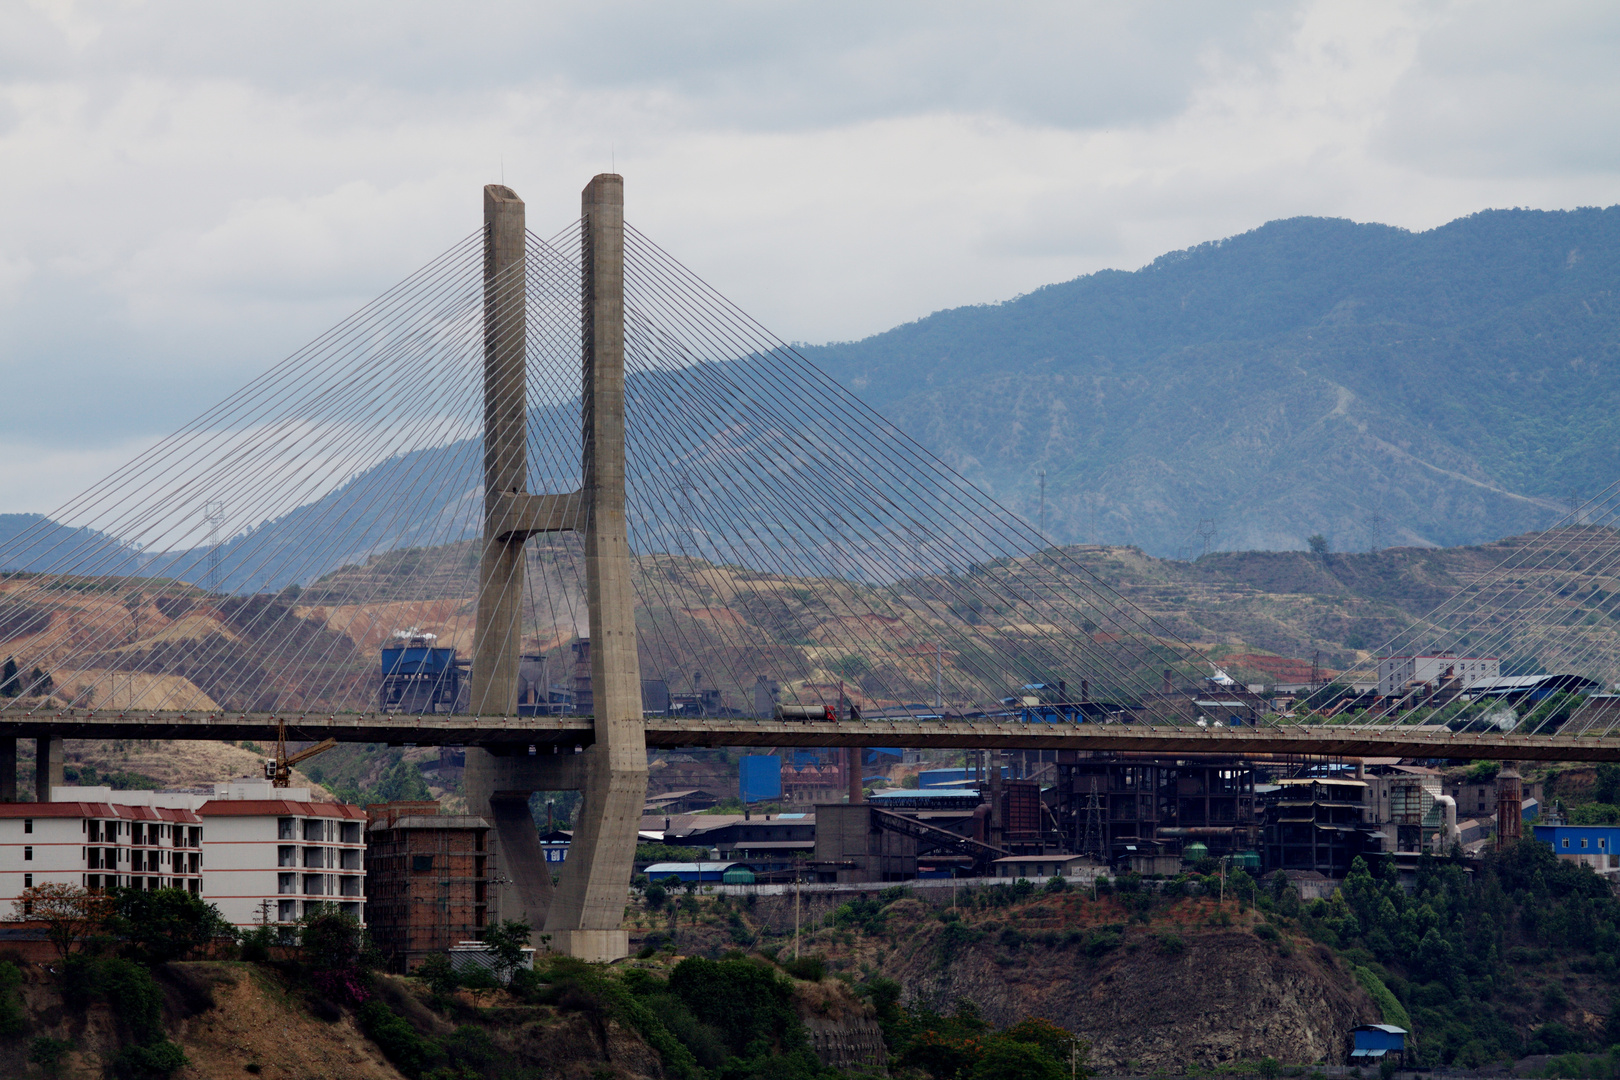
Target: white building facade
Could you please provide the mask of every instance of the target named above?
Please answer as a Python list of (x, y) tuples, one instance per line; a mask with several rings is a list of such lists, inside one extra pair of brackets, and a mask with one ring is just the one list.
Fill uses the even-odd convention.
[(269, 782), (251, 781), (218, 785), (215, 796), (197, 808), (207, 835), (202, 895), (218, 907), (226, 921), (243, 928), (265, 923), (289, 924), (326, 903), (364, 923), (365, 811), (356, 805), (310, 802), (308, 788), (274, 788)]
[(216, 785), (213, 795), (190, 792), (115, 791), (105, 787), (53, 787), (53, 802), (0, 803), (0, 921), (11, 917), (13, 904), (26, 888), (51, 882), (89, 888), (184, 889), (216, 905), (226, 920), (238, 927), (293, 923), (316, 907), (328, 903), (364, 922), (365, 811), (354, 805), (312, 802), (308, 788), (276, 788), (267, 781), (237, 781)]
[[(55, 789), (60, 799), (49, 803), (0, 803), (0, 919), (12, 917), (13, 905), (27, 888), (51, 883), (90, 888), (125, 887), (152, 891), (178, 887), (194, 894), (202, 893), (203, 820), (195, 811), (181, 807), (131, 805), (95, 798), (79, 798), (68, 789)], [(143, 796), (151, 793), (121, 792), (115, 794)]]
[(1436, 689), (1455, 678), (1460, 690), (1469, 690), (1483, 681), (1497, 679), (1500, 675), (1500, 659), (1495, 657), (1461, 657), (1444, 654), (1423, 656), (1397, 656), (1380, 658), (1378, 669), (1378, 695), (1384, 697), (1400, 697), (1414, 684), (1433, 684)]

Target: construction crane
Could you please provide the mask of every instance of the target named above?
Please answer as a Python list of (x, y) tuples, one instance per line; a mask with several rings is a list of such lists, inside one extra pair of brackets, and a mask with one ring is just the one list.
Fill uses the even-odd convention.
[(279, 722), (275, 757), (265, 760), (265, 778), (271, 780), (274, 787), (285, 788), (289, 786), (292, 767), (301, 762), (335, 747), (337, 743), (336, 739), (328, 738), (295, 754), (289, 756), (287, 752), (285, 722)]

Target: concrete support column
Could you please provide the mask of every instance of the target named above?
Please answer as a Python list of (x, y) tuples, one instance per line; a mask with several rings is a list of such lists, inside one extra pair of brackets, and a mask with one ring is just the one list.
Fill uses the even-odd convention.
[(595, 176), (582, 194), (582, 301), (583, 497), (587, 518), (584, 540), (590, 629), (595, 742), (585, 753), (586, 769), (582, 806), (561, 883), (545, 923), (555, 948), (586, 960), (612, 960), (628, 954), (628, 934), (621, 927), (648, 778), (626, 512), (625, 452), (623, 181), (616, 173)]
[(36, 743), (36, 802), (50, 802), (52, 787), (64, 785), (64, 753), (63, 740), (59, 738), (37, 738)]
[(0, 738), (0, 803), (13, 803), (17, 801), (17, 739), (14, 737)]
[(525, 205), (509, 187), (490, 184), (484, 188), (485, 255), (484, 278), (484, 472), (485, 524), (479, 568), (478, 608), (471, 671), (470, 707), (474, 714), (512, 715), (516, 712), (524, 577), (523, 552), (526, 533), (508, 533), (511, 524), (503, 520), (514, 504), (510, 496), (526, 491), (526, 359)]

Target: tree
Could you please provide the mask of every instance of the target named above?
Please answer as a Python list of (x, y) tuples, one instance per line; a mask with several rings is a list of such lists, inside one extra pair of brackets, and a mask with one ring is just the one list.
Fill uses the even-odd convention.
[(1620, 766), (1612, 763), (1599, 763), (1596, 768), (1596, 775), (1593, 790), (1594, 799), (1599, 803), (1613, 804), (1620, 803)]
[(1307, 538), (1307, 543), (1312, 554), (1321, 557), (1329, 553), (1330, 548), (1329, 541), (1322, 534), (1316, 533)]
[(14, 657), (7, 656), (0, 674), (0, 696), (11, 697), (17, 696), (20, 691), (18, 679), (18, 667)]
[(1003, 1038), (992, 1041), (969, 1075), (972, 1080), (1066, 1080), (1069, 1074), (1067, 1063), (1061, 1063), (1039, 1046)]
[(27, 888), (13, 903), (12, 921), (45, 923), (47, 936), (60, 957), (65, 958), (76, 950), (83, 950), (106, 931), (115, 911), (113, 898), (104, 893), (66, 884), (48, 883)]
[(510, 983), (513, 975), (525, 962), (525, 950), (530, 946), (532, 931), (530, 924), (517, 920), (505, 920), (486, 929), (483, 940), (493, 955), (496, 978), (503, 984)]
[(362, 929), (355, 918), (327, 905), (322, 905), (301, 918), (299, 942), (302, 958), (305, 964), (316, 970), (352, 970), (361, 966), (364, 945)]
[(120, 888), (114, 892), (115, 916), (112, 921), (113, 931), (125, 941), (124, 951), (133, 958), (152, 965), (188, 959), (214, 941), (235, 939), (234, 931), (214, 905), (206, 902), (200, 896), (181, 889), (170, 888), (151, 892)]

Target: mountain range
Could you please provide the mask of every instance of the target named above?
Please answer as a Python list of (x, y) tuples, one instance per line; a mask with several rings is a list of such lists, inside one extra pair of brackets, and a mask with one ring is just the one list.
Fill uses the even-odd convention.
[(1032, 523), (1040, 517), (1040, 472), (1045, 470), (1046, 533), (1059, 542), (1133, 543), (1158, 556), (1196, 555), (1205, 549), (1301, 550), (1318, 533), (1336, 550), (1475, 543), (1547, 526), (1620, 476), (1620, 207), (1559, 212), (1487, 210), (1425, 232), (1318, 217), (1278, 220), (1238, 236), (1167, 254), (1135, 272), (1102, 271), (996, 304), (950, 309), (860, 341), (804, 349), (811, 361)]
[[(1484, 211), (1425, 232), (1318, 217), (1274, 221), (1247, 233), (1165, 255), (1139, 270), (1097, 272), (1000, 303), (947, 310), (859, 341), (801, 348), (808, 359), (841, 386), (1058, 543), (1134, 545), (1155, 556), (1188, 558), (1209, 550), (1299, 550), (1317, 533), (1336, 551), (1474, 544), (1548, 527), (1620, 477), (1620, 209)], [(222, 586), (236, 592), (279, 588), (399, 546), (454, 543), (477, 529), (478, 442), (465, 440), (377, 461), (323, 498), (222, 543)], [(0, 515), (0, 568), (208, 577), (204, 550), (142, 554), (115, 537), (22, 515)], [(657, 416), (656, 402), (693, 398), (698, 383), (759, 387), (758, 355), (686, 369), (631, 376), (633, 452), (645, 475), (691, 487), (685, 435)], [(570, 486), (578, 445), (540, 448), (530, 470)], [(576, 429), (575, 402), (537, 407), (533, 423), (559, 432)], [(790, 414), (814, 415), (816, 387), (804, 383), (773, 403)], [(632, 507), (652, 545), (669, 506)]]

